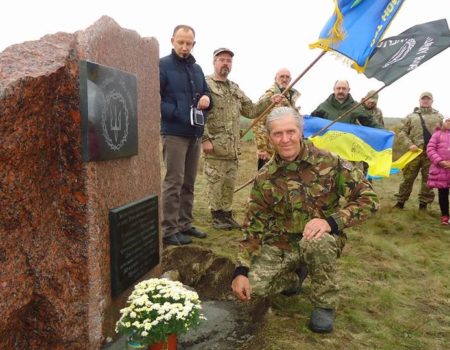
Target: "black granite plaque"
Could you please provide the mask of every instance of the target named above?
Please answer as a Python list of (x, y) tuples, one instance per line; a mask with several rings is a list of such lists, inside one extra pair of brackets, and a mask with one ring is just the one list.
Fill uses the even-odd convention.
[(115, 297), (132, 285), (142, 276), (159, 263), (160, 259), (159, 246), (158, 197), (154, 195), (109, 211), (110, 235), (111, 288), (112, 296)]
[(138, 154), (137, 101), (137, 79), (136, 75), (87, 61), (79, 61), (81, 127), (82, 135), (82, 152), (84, 161), (92, 161), (107, 160), (124, 157), (129, 157)]

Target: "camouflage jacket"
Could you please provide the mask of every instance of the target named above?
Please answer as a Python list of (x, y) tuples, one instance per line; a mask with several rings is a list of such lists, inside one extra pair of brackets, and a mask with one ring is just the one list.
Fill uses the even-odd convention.
[[(247, 206), (247, 212), (244, 222), (244, 239), (241, 243), (241, 249), (238, 259), (239, 265), (248, 267), (252, 255), (258, 254), (262, 244), (274, 245), (283, 249), (297, 249), (304, 228), (307, 222), (314, 218), (322, 218), (327, 220), (332, 228), (334, 233), (338, 234), (345, 228), (355, 225), (377, 211), (379, 207), (379, 200), (371, 185), (365, 178), (362, 171), (349, 162), (342, 159), (336, 155), (317, 148), (308, 140), (303, 140), (301, 152), (296, 160), (292, 162), (283, 161), (277, 155), (260, 171), (255, 180)], [(340, 198), (344, 198), (345, 202), (340, 204)]]
[(240, 134), (240, 119), (241, 115), (248, 118), (254, 118), (253, 109), (253, 103), (238, 86), (237, 84), (229, 80), (225, 81), (216, 80), (213, 75), (206, 76), (206, 81), (210, 90), (212, 99), (212, 107), (208, 114), (208, 119), (205, 125), (205, 130), (203, 140), (208, 139), (212, 142), (214, 148), (212, 154), (205, 155), (205, 158), (220, 159), (237, 159), (239, 154)]
[(383, 128), (385, 127), (384, 123), (383, 114), (380, 108), (379, 108), (375, 106), (374, 108), (370, 109), (364, 107), (367, 113), (372, 116), (373, 121), (378, 124), (382, 126)]
[(442, 123), (443, 117), (438, 111), (432, 108), (424, 108), (416, 107), (413, 113), (410, 114), (403, 120), (397, 136), (401, 139), (403, 143), (409, 147), (414, 144), (420, 148), (424, 149), (424, 143), (423, 130), (421, 120), (418, 113), (421, 113), (426, 127), (431, 135), (434, 131), (434, 129)]
[[(272, 146), (269, 141), (266, 128), (266, 120), (267, 114), (254, 125), (252, 129), (255, 137), (255, 142), (258, 150), (267, 152), (271, 155), (273, 155), (274, 151)], [(271, 97), (276, 94), (281, 94), (281, 91), (277, 84), (273, 84), (271, 88), (266, 91), (264, 95), (260, 97), (259, 101), (255, 105), (255, 117), (259, 116), (272, 102)], [(283, 99), (280, 103), (276, 104), (273, 108), (282, 106), (286, 106), (291, 107), (296, 109), (296, 100), (300, 97), (300, 93), (296, 89), (291, 89), (289, 92), (288, 97)]]
[[(336, 119), (357, 104), (352, 97), (350, 93), (347, 99), (341, 104), (335, 97), (334, 92), (312, 112), (311, 115), (319, 117), (330, 120), (334, 120)], [(381, 128), (381, 125), (375, 122), (372, 116), (366, 112), (365, 108), (358, 106), (349, 114), (339, 120), (339, 122), (354, 124), (358, 124), (370, 127)]]

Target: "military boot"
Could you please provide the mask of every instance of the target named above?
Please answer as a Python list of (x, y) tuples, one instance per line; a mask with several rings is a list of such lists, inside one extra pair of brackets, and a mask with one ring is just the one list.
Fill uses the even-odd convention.
[(232, 228), (236, 229), (240, 229), (241, 227), (241, 225), (233, 218), (232, 211), (223, 211), (223, 215), (224, 215), (226, 221), (232, 225)]
[(223, 211), (222, 210), (218, 210), (216, 211), (211, 211), (213, 222), (212, 224), (215, 229), (224, 230), (229, 230), (233, 228), (233, 225), (229, 222), (225, 216)]
[(394, 206), (393, 208), (400, 209), (404, 209), (404, 202), (397, 202)]

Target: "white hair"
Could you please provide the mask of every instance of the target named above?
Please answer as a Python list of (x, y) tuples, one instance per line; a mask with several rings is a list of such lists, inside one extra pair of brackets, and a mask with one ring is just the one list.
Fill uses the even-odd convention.
[(267, 117), (266, 122), (266, 128), (269, 134), (271, 130), (271, 125), (273, 121), (282, 119), (290, 117), (290, 118), (294, 118), (298, 127), (300, 131), (303, 130), (304, 120), (302, 116), (298, 113), (298, 111), (291, 107), (279, 107), (272, 109), (272, 110)]

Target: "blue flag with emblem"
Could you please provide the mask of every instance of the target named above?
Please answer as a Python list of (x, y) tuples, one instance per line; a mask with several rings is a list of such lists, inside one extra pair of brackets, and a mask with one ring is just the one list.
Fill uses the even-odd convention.
[(325, 51), (333, 50), (349, 58), (354, 61), (353, 68), (359, 71), (364, 71), (370, 56), (374, 51), (383, 34), (405, 0), (335, 0), (335, 11), (320, 33), (318, 41), (310, 45), (310, 48), (320, 48)]
[(392, 157), (392, 150), (394, 139), (394, 133), (391, 131), (346, 123), (337, 122), (317, 136), (310, 137), (329, 124), (329, 120), (310, 116), (305, 116), (304, 121), (304, 137), (310, 139), (316, 147), (328, 150), (339, 155), (343, 158), (352, 161), (364, 161), (368, 163), (369, 167), (368, 173), (372, 176), (377, 176), (388, 177), (391, 171)]

